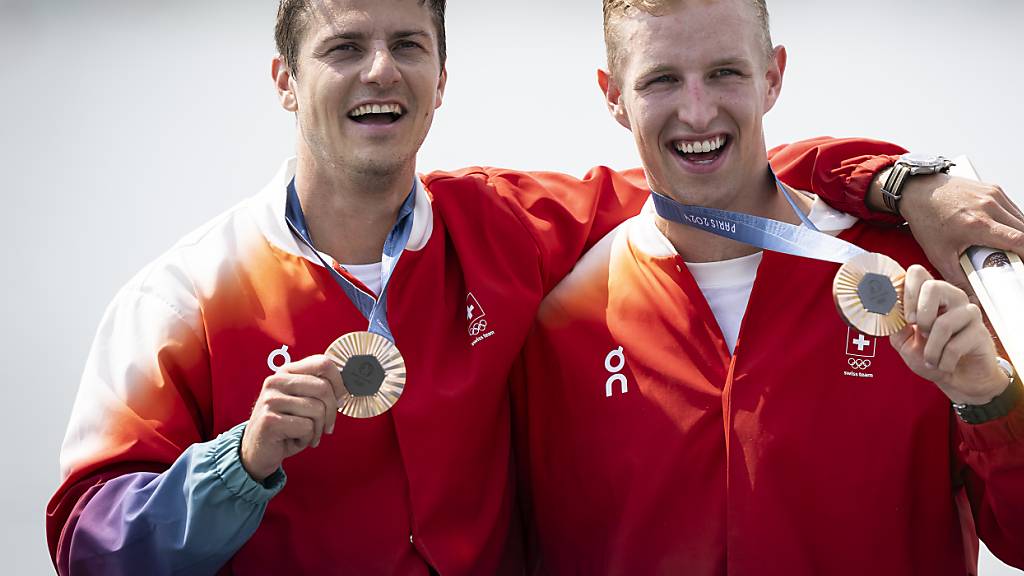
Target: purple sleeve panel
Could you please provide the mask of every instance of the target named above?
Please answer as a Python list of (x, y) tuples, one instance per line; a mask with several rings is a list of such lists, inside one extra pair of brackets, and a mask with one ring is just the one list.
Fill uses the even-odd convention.
[(258, 528), (269, 500), (283, 488), (286, 478), (281, 469), (261, 484), (252, 479), (241, 465), (239, 449), (244, 422), (209, 442), (192, 445), (164, 473), (140, 472), (118, 476), (92, 488), (83, 496), (65, 529), (58, 555), (58, 573), (62, 575), (128, 575), (215, 574)]

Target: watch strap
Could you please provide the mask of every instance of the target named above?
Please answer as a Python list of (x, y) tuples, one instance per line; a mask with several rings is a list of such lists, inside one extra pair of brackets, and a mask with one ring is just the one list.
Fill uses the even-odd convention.
[(930, 164), (910, 161), (906, 158), (910, 155), (903, 155), (892, 167), (886, 176), (882, 188), (883, 203), (888, 210), (895, 214), (900, 215), (900, 202), (902, 198), (902, 190), (909, 176), (946, 173), (956, 164), (941, 156), (935, 156)]
[(902, 188), (911, 170), (907, 165), (898, 161), (891, 167), (882, 186), (882, 193), (883, 201), (887, 209), (896, 214), (900, 214), (899, 204), (902, 197)]
[(1024, 400), (1024, 388), (1019, 374), (1013, 374), (1010, 383), (1004, 391), (986, 404), (980, 405), (954, 404), (954, 409), (961, 420), (968, 424), (976, 425), (1002, 418), (1008, 414)]

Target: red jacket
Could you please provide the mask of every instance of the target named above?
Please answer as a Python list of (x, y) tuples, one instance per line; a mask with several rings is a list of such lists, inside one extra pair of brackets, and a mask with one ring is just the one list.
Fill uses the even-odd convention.
[[(296, 573), (425, 574), (429, 564), (445, 575), (515, 573), (523, 560), (513, 512), (516, 493), (511, 472), (508, 370), (519, 351), (542, 297), (567, 273), (586, 248), (639, 208), (648, 195), (639, 170), (620, 175), (599, 167), (581, 181), (561, 175), (478, 169), (426, 175), (416, 203), (415, 231), (394, 273), (389, 294), (389, 322), (408, 367), (407, 385), (400, 402), (386, 415), (365, 421), (339, 417), (333, 436), (283, 463), (289, 483), (270, 503), (259, 529), (223, 572), (239, 574)], [(366, 329), (366, 322), (323, 267), (289, 233), (283, 217), (287, 168), (260, 194), (204, 226), (145, 269), (120, 292), (105, 316), (88, 362), (62, 453), (63, 481), (47, 508), (47, 530), (51, 553), (58, 566), (65, 566), (81, 510), (109, 478), (136, 471), (162, 471), (193, 443), (205, 441), (247, 419), (269, 370), (267, 358), (285, 345), (292, 360), (323, 352), (338, 335)], [(798, 185), (813, 179), (817, 190), (839, 196), (844, 179), (814, 160), (816, 152), (854, 158), (869, 151), (891, 152), (890, 145), (853, 140), (812, 142), (787, 150), (781, 177)], [(871, 175), (861, 174), (851, 181), (862, 193)]]
[[(997, 421), (973, 427), (959, 422), (946, 396), (933, 384), (912, 374), (886, 340), (867, 337), (847, 327), (836, 312), (830, 290), (838, 265), (765, 251), (732, 356), (709, 306), (681, 258), (656, 240), (658, 233), (649, 214), (632, 219), (599, 243), (543, 302), (515, 380), (518, 448), (533, 533), (544, 574), (830, 575), (895, 574), (962, 575), (977, 569), (977, 531), (997, 556), (1024, 568), (1024, 407)], [(909, 234), (857, 224), (841, 236), (871, 251), (887, 253), (906, 266), (927, 261)]]

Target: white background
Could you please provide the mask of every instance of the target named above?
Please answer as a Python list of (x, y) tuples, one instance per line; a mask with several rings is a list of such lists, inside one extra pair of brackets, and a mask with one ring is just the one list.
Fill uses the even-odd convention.
[[(183, 234), (260, 187), (292, 149), (294, 120), (277, 106), (269, 74), (276, 0), (141, 0), (0, 0), (0, 98), (3, 223), (0, 240), (4, 255), (2, 365), (4, 376), (0, 432), (7, 441), (0, 480), (0, 556), (5, 574), (44, 574), (51, 571), (45, 545), (43, 507), (58, 483), (58, 451), (88, 347), (104, 307), (120, 285)], [(1020, 138), (1024, 124), (1020, 110), (1023, 3), (1015, 0), (844, 1), (770, 0), (775, 40), (788, 46), (790, 58), (783, 97), (766, 122), (768, 145), (816, 135), (857, 135), (889, 139), (914, 150), (971, 154), (983, 178), (1002, 184), (1019, 202), (1024, 198)], [(595, 70), (603, 61), (600, 2), (596, 0), (464, 0), (451, 2), (448, 18), (450, 80), (446, 99), (420, 157), (420, 170), (449, 169), (475, 163), (582, 173), (596, 163), (626, 168), (638, 164), (629, 135), (608, 117), (596, 86)], [(982, 574), (1016, 573), (990, 559), (982, 560)]]

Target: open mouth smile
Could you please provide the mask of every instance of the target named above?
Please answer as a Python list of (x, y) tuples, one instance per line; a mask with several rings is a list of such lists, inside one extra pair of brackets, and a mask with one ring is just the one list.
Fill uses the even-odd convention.
[(356, 107), (347, 114), (349, 118), (358, 123), (368, 125), (388, 125), (396, 122), (406, 113), (400, 104), (393, 103), (381, 103), (377, 104), (364, 104)]
[(711, 167), (726, 151), (731, 139), (725, 135), (719, 135), (702, 140), (685, 141), (681, 140), (673, 142), (673, 147), (678, 157), (687, 163), (699, 167)]
[(731, 150), (732, 136), (724, 133), (713, 135), (703, 135), (673, 140), (668, 142), (679, 168), (688, 173), (697, 175), (714, 173), (723, 165)]

